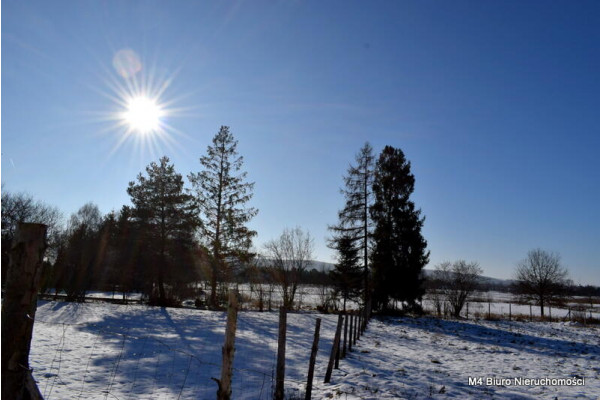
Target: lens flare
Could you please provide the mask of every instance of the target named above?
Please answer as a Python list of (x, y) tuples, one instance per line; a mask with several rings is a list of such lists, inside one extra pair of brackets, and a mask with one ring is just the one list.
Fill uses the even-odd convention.
[(129, 79), (133, 77), (142, 70), (142, 64), (140, 58), (136, 52), (130, 49), (122, 49), (117, 52), (113, 58), (113, 66), (119, 75), (125, 79)]

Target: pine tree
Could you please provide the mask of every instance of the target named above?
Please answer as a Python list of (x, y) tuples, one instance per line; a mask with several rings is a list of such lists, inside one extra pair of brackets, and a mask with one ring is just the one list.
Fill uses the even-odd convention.
[(415, 301), (421, 298), (424, 292), (421, 271), (428, 262), (429, 253), (426, 249), (427, 243), (421, 233), (424, 220), (420, 209), (416, 209), (410, 197), (414, 190), (415, 179), (410, 170), (410, 162), (406, 160), (403, 151), (386, 145), (379, 158), (375, 170), (373, 189), (375, 201), (371, 209), (371, 214), (375, 227), (373, 235), (374, 245), (372, 256), (372, 266), (374, 277), (374, 298), (377, 308), (387, 309), (390, 299), (406, 303), (409, 307), (415, 305)]
[(341, 191), (345, 198), (345, 206), (338, 214), (338, 224), (330, 227), (334, 234), (332, 241), (334, 247), (344, 237), (348, 238), (359, 254), (363, 270), (362, 282), (365, 305), (369, 298), (369, 252), (371, 229), (369, 210), (372, 203), (372, 188), (374, 159), (371, 145), (367, 142), (356, 156), (356, 166), (350, 165), (344, 180), (345, 187)]
[(342, 294), (343, 302), (343, 310), (346, 311), (346, 304), (348, 300), (358, 297), (362, 293), (363, 273), (359, 264), (360, 259), (359, 250), (355, 245), (354, 240), (350, 235), (342, 235), (333, 239), (332, 247), (338, 252), (338, 261), (335, 265), (335, 267), (330, 273), (333, 284), (337, 291)]
[(243, 156), (238, 156), (237, 143), (227, 126), (222, 126), (212, 141), (212, 145), (208, 146), (206, 155), (200, 158), (200, 162), (203, 168), (201, 172), (188, 174), (188, 177), (194, 190), (199, 208), (203, 234), (207, 241), (207, 246), (212, 253), (211, 272), (211, 303), (214, 308), (217, 304), (217, 298), (216, 294), (217, 284), (231, 265), (230, 261), (248, 261), (252, 239), (256, 235), (255, 231), (249, 229), (246, 225), (258, 212), (255, 208), (246, 208), (245, 204), (252, 198), (254, 183), (245, 182), (247, 172), (240, 172), (243, 164)]
[(169, 164), (169, 158), (165, 156), (160, 159), (158, 164), (153, 161), (146, 169), (147, 177), (140, 173), (137, 178), (137, 182), (130, 182), (127, 191), (131, 198), (133, 205), (131, 213), (141, 240), (144, 245), (140, 251), (144, 253), (145, 258), (150, 262), (147, 266), (150, 270), (151, 280), (158, 288), (158, 305), (164, 305), (169, 304), (164, 286), (168, 278), (173, 279), (179, 274), (191, 269), (192, 265), (182, 265), (174, 261), (183, 246), (186, 251), (193, 251), (194, 235), (199, 223), (195, 213), (192, 197), (183, 191), (183, 177), (175, 171), (173, 164)]

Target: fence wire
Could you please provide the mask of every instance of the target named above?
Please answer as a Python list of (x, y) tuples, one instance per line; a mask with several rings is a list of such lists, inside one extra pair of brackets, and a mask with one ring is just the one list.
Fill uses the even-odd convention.
[[(152, 309), (148, 307), (110, 305), (112, 311), (105, 315), (94, 315), (95, 322), (79, 322), (77, 315), (103, 314), (105, 305), (93, 304), (46, 303), (36, 318), (30, 358), (34, 376), (45, 399), (216, 399), (217, 385), (213, 378), (220, 378), (225, 317), (224, 313), (181, 309)], [(232, 382), (232, 399), (273, 399), (278, 335), (278, 312), (239, 312)], [(288, 398), (299, 398), (305, 389), (306, 377), (316, 318), (323, 317), (315, 381), (316, 386), (322, 380), (332, 343), (337, 315), (326, 316), (308, 313), (288, 314), (288, 332), (286, 346), (286, 393)]]

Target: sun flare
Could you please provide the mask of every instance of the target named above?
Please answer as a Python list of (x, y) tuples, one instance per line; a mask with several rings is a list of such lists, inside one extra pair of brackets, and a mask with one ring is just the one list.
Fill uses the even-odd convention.
[(163, 115), (163, 111), (160, 106), (155, 100), (145, 96), (132, 97), (128, 102), (126, 111), (123, 115), (124, 120), (132, 131), (136, 131), (143, 134), (154, 132), (160, 129), (161, 125), (161, 118)]
[[(108, 122), (106, 131), (116, 135), (116, 141), (109, 155), (115, 154), (122, 147), (129, 147), (137, 154), (145, 160), (147, 156), (153, 157), (176, 151), (181, 146), (177, 139), (189, 137), (172, 125), (173, 121), (182, 116), (186, 116), (190, 107), (175, 106), (186, 96), (186, 93), (174, 98), (174, 91), (171, 84), (175, 78), (177, 70), (170, 73), (165, 69), (143, 62), (143, 58), (131, 49), (123, 49), (118, 51), (113, 60), (113, 66), (116, 73), (109, 73), (105, 79), (106, 88), (99, 88), (98, 92), (102, 94), (112, 102), (111, 108), (105, 113), (101, 113), (100, 119)], [(160, 68), (161, 74), (156, 73)]]

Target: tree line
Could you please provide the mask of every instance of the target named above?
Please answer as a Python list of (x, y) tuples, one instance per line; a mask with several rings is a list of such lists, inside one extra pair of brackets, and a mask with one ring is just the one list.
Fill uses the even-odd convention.
[[(253, 183), (246, 181), (246, 172), (242, 171), (243, 159), (237, 152), (237, 142), (227, 126), (222, 126), (207, 149), (206, 155), (200, 157), (201, 171), (187, 175), (191, 188), (185, 189), (183, 177), (166, 156), (146, 167), (126, 188), (132, 203), (103, 217), (95, 203), (86, 204), (70, 217), (66, 229), (60, 230), (60, 214), (57, 209), (42, 204), (23, 194), (14, 195), (2, 190), (2, 263), (8, 262), (8, 253), (17, 222), (41, 222), (51, 226), (46, 285), (64, 292), (68, 300), (82, 300), (88, 290), (113, 287), (124, 293), (135, 291), (143, 293), (151, 304), (166, 305), (175, 303), (193, 282), (204, 279), (210, 282), (211, 304), (217, 306), (217, 285), (250, 259), (252, 242), (256, 232), (248, 228), (247, 224), (258, 211), (245, 205), (252, 197)], [(22, 212), (22, 208), (29, 209), (29, 214)]]
[[(284, 229), (280, 236), (265, 243), (261, 251), (254, 250), (253, 239), (257, 233), (247, 225), (259, 211), (248, 205), (253, 195), (254, 183), (247, 181), (247, 174), (243, 169), (243, 157), (237, 153), (237, 142), (227, 126), (222, 126), (200, 160), (201, 170), (187, 175), (190, 188), (186, 188), (183, 177), (166, 156), (149, 164), (126, 189), (132, 203), (103, 216), (95, 204), (87, 203), (69, 218), (65, 229), (61, 228), (62, 215), (58, 209), (37, 201), (27, 194), (14, 194), (2, 189), (2, 280), (17, 222), (39, 222), (49, 226), (45, 286), (65, 293), (67, 300), (82, 301), (91, 289), (142, 293), (151, 305), (172, 305), (195, 293), (192, 286), (199, 281), (208, 282), (208, 304), (217, 308), (223, 299), (219, 295), (219, 284), (236, 280), (274, 284), (280, 288), (285, 307), (292, 309), (299, 283), (330, 283), (342, 300), (344, 309), (350, 300), (383, 312), (398, 308), (418, 311), (426, 288), (423, 269), (429, 262), (427, 243), (421, 232), (426, 218), (411, 198), (416, 183), (410, 164), (401, 149), (386, 145), (376, 158), (368, 141), (359, 151), (344, 176), (341, 191), (344, 201), (335, 224), (330, 225), (329, 247), (336, 251), (335, 269), (328, 273), (309, 270), (313, 256), (314, 240), (308, 232), (299, 227)], [(565, 285), (567, 274), (554, 253), (548, 256), (539, 248), (518, 266), (516, 277), (522, 292), (534, 297), (541, 307)], [(460, 261), (439, 264), (428, 285), (435, 298), (449, 303), (455, 315), (459, 314), (482, 271), (477, 262)], [(536, 281), (541, 275), (554, 283)]]

